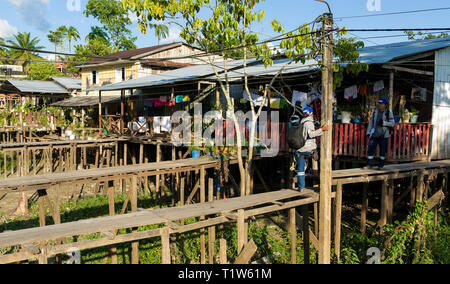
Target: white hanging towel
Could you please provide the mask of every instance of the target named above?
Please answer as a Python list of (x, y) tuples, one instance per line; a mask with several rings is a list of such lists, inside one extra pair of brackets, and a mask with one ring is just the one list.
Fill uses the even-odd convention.
[(161, 133), (161, 117), (154, 117), (153, 120), (153, 129), (154, 133), (159, 134)]
[(385, 88), (384, 81), (385, 80), (379, 80), (381, 81), (377, 81), (374, 85), (374, 92), (378, 92), (384, 89)]
[(345, 89), (344, 96), (345, 99), (356, 99), (358, 95), (358, 89), (357, 85), (355, 85)]
[(161, 117), (161, 132), (171, 132), (172, 129), (171, 118), (170, 116), (165, 116), (167, 117)]

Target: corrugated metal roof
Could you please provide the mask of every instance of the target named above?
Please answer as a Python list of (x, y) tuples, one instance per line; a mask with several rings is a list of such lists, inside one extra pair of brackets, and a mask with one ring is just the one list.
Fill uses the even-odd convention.
[(42, 81), (22, 80), (5, 80), (10, 84), (14, 86), (19, 92), (24, 93), (32, 93), (55, 94), (69, 94), (69, 91), (65, 89), (59, 85), (54, 82), (48, 81)]
[[(450, 38), (444, 38), (442, 39), (437, 39), (418, 41), (411, 41), (382, 45), (367, 47), (360, 50), (360, 62), (368, 64), (380, 64), (389, 62), (404, 57), (430, 51), (436, 50), (450, 46)], [(158, 74), (122, 82), (92, 89), (88, 91), (100, 90), (105, 91), (142, 88), (155, 86), (159, 86), (192, 80), (209, 79), (216, 79), (214, 71), (210, 64), (206, 64), (183, 68)], [(248, 67), (247, 72), (249, 76), (255, 76), (274, 75), (284, 68), (283, 74), (304, 72), (308, 72), (318, 70), (317, 61), (311, 60), (304, 63), (290, 63), (287, 67), (286, 64), (291, 61), (288, 59), (282, 59), (274, 62), (272, 66), (265, 67), (262, 63)], [(228, 69), (233, 70), (227, 75), (231, 78), (242, 78), (244, 73), (242, 66), (243, 60), (238, 60), (228, 63)], [(220, 72), (224, 64), (217, 64), (217, 68)], [(256, 60), (249, 60), (249, 65), (254, 64)]]
[[(98, 106), (99, 102), (99, 96), (77, 96), (79, 97), (74, 97), (61, 101), (52, 104), (52, 106), (69, 107), (85, 107), (92, 106), (94, 107)], [(115, 102), (120, 101), (121, 97), (120, 95), (116, 96), (102, 96), (102, 104), (107, 104)]]
[(63, 87), (69, 90), (81, 90), (81, 79), (77, 78), (61, 77), (51, 77), (51, 79)]

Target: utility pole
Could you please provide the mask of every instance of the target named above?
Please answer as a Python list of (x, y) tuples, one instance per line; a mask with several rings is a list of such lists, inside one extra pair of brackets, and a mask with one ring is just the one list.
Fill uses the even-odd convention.
[(333, 16), (331, 12), (322, 15), (323, 26), (322, 29), (322, 46), (323, 50), (322, 61), (322, 125), (329, 125), (329, 131), (325, 132), (321, 138), (321, 163), (320, 182), (319, 239), (319, 264), (330, 264), (331, 260), (331, 202), (332, 180), (332, 147), (333, 101), (333, 35), (330, 31), (333, 26)]

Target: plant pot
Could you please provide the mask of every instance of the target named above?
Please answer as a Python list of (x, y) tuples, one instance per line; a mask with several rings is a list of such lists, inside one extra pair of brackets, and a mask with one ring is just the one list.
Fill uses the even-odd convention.
[(201, 158), (200, 157), (200, 151), (198, 150), (194, 150), (190, 151), (192, 152), (192, 158), (197, 159)]
[(412, 115), (410, 121), (410, 123), (417, 123), (418, 119), (418, 115)]

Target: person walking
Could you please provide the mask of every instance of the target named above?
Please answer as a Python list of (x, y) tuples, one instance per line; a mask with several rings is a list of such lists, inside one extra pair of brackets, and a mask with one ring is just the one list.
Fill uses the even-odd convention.
[(383, 169), (385, 165), (387, 147), (388, 145), (388, 140), (395, 125), (395, 121), (393, 113), (388, 110), (387, 107), (389, 101), (386, 97), (382, 97), (378, 102), (378, 108), (374, 112), (371, 118), (369, 123), (367, 135), (370, 139), (368, 153), (368, 160), (366, 168), (373, 168), (373, 163), (378, 144), (380, 147), (380, 157), (378, 169)]
[(301, 131), (298, 135), (302, 135), (301, 141), (298, 145), (303, 145), (301, 148), (297, 149), (296, 153), (298, 180), (298, 190), (303, 191), (306, 186), (306, 178), (305, 174), (306, 164), (306, 159), (310, 157), (317, 149), (317, 145), (316, 138), (322, 136), (324, 132), (329, 130), (328, 124), (324, 126), (317, 130), (316, 129), (313, 116), (314, 116), (313, 109), (309, 107), (303, 109), (304, 118), (301, 121), (299, 116), (295, 115), (291, 118), (292, 127), (300, 127)]

